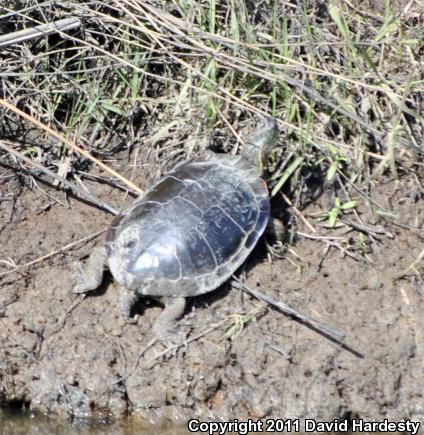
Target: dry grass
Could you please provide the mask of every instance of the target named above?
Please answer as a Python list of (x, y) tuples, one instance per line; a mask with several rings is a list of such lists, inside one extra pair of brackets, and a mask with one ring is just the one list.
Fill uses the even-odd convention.
[[(407, 176), (415, 177), (417, 192), (424, 198), (422, 182), (424, 145), (424, 8), (420, 1), (375, 1), (372, 8), (367, 1), (303, 2), (270, 1), (258, 2), (238, 0), (196, 2), (188, 0), (165, 1), (115, 0), (65, 3), (5, 0), (0, 7), (0, 35), (67, 18), (80, 18), (81, 27), (0, 49), (0, 97), (67, 137), (112, 167), (121, 151), (130, 151), (135, 158), (134, 166), (141, 168), (152, 152), (163, 170), (169, 169), (175, 162), (196, 154), (210, 144), (214, 150), (237, 150), (237, 134), (255, 115), (272, 114), (278, 118), (281, 126), (281, 145), (275, 157), (269, 178), (277, 214), (284, 214), (285, 194), (297, 212), (286, 218), (294, 229), (297, 219), (302, 226), (302, 209), (325, 191), (330, 192), (332, 205), (313, 220), (312, 228), (323, 225), (333, 234), (341, 226), (349, 226), (360, 233), (357, 246), (342, 246), (342, 250), (363, 252), (368, 238), (373, 238), (373, 228), (365, 226), (356, 208), (362, 204), (384, 215), (388, 212), (371, 197), (370, 187), (376, 180)], [(11, 112), (4, 110), (0, 114), (0, 138), (15, 142), (21, 153), (52, 169), (62, 168), (61, 176), (85, 178), (88, 161), (75, 155), (66, 145), (52, 141)], [(0, 165), (18, 165), (8, 154), (0, 154)]]

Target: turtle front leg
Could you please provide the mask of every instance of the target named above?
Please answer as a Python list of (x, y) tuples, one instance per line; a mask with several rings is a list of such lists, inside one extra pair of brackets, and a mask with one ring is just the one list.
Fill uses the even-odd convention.
[(165, 343), (169, 342), (173, 343), (182, 341), (176, 332), (176, 326), (177, 320), (183, 316), (186, 304), (186, 299), (183, 297), (162, 297), (161, 301), (165, 306), (165, 308), (156, 320), (153, 326), (153, 331), (160, 340)]
[(131, 310), (138, 298), (138, 294), (136, 292), (129, 290), (122, 286), (120, 286), (119, 291), (119, 309), (123, 318), (126, 323), (133, 324), (137, 323), (138, 315), (131, 317)]
[(74, 264), (75, 270), (75, 284), (72, 290), (75, 293), (85, 293), (88, 291), (97, 289), (100, 286), (107, 263), (107, 255), (105, 246), (95, 247), (84, 266), (81, 262)]

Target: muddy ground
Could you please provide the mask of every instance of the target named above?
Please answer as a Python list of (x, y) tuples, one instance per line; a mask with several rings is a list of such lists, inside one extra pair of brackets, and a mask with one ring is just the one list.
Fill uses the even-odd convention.
[[(4, 201), (0, 202), (0, 236), (1, 256), (0, 307), (3, 313), (0, 323), (0, 402), (24, 403), (34, 409), (68, 416), (105, 418), (136, 413), (149, 423), (168, 418), (181, 423), (192, 417), (204, 419), (259, 418), (263, 417), (328, 419), (358, 415), (366, 419), (411, 419), (424, 421), (424, 335), (422, 262), (407, 271), (424, 247), (424, 204), (416, 175), (406, 174), (398, 181), (375, 183), (371, 196), (391, 214), (372, 213), (364, 204), (358, 209), (365, 226), (384, 230), (366, 249), (366, 257), (350, 258), (324, 240), (299, 237), (285, 258), (269, 262), (262, 241), (254, 251), (245, 268), (246, 284), (347, 333), (345, 343), (364, 357), (347, 350), (277, 312), (227, 286), (209, 295), (192, 299), (182, 323), (192, 337), (206, 331), (205, 335), (173, 353), (161, 356), (165, 348), (158, 342), (140, 356), (140, 352), (152, 338), (151, 326), (162, 307), (151, 301), (140, 302), (134, 311), (140, 314), (138, 325), (124, 324), (117, 308), (117, 291), (110, 279), (106, 279), (101, 289), (85, 297), (72, 294), (74, 261), (88, 254), (93, 247), (102, 242), (102, 235), (31, 266), (5, 275), (14, 263), (22, 265), (105, 228), (112, 216), (76, 199), (68, 198), (42, 183), (22, 188), (19, 179), (7, 178), (1, 188)], [(120, 209), (132, 200), (108, 186), (85, 182), (100, 196)], [(328, 198), (324, 195), (302, 213), (307, 217), (318, 210), (328, 210)], [(250, 319), (238, 333), (236, 325), (245, 313)], [(51, 200), (46, 193), (60, 199), (63, 205)], [(299, 231), (310, 234), (309, 228), (300, 226)], [(326, 232), (318, 227), (320, 236)], [(157, 174), (149, 170), (151, 178)]]

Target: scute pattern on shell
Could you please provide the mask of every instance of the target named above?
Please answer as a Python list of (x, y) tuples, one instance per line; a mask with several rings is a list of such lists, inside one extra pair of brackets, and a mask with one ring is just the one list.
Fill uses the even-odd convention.
[(211, 154), (205, 158), (199, 158), (180, 165), (152, 187), (143, 197), (138, 200), (118, 219), (112, 224), (107, 240), (109, 267), (116, 280), (125, 287), (144, 295), (159, 296), (192, 296), (208, 292), (216, 288), (228, 279), (247, 257), (266, 227), (269, 217), (269, 200), (266, 185), (258, 176), (258, 171), (241, 157)]

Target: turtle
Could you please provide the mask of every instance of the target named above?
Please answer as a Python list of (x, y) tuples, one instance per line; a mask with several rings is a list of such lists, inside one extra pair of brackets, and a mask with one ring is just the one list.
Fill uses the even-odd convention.
[(204, 155), (178, 164), (136, 200), (112, 222), (107, 234), (105, 246), (95, 248), (85, 264), (77, 266), (76, 281), (73, 292), (84, 293), (97, 288), (101, 284), (104, 269), (108, 267), (114, 279), (120, 286), (120, 310), (127, 323), (137, 323), (137, 317), (131, 317), (132, 306), (140, 296), (148, 296), (159, 300), (165, 307), (153, 325), (153, 331), (158, 338), (168, 341), (175, 331), (174, 327), (178, 319), (183, 316), (187, 298), (204, 294), (220, 287), (243, 264), (265, 230), (270, 219), (270, 201), (267, 186), (262, 177), (266, 161), (278, 140), (278, 122), (273, 116), (260, 119), (253, 131), (244, 138), (244, 145), (239, 156), (209, 151)]

